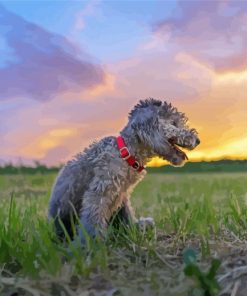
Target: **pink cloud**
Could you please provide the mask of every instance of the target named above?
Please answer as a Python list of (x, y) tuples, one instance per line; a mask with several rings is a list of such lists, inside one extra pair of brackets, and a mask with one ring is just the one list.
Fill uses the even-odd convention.
[(154, 34), (158, 32), (160, 37), (163, 32), (163, 38), (167, 39), (169, 35), (168, 41), (173, 43), (177, 47), (190, 54), (203, 60), (211, 65), (218, 71), (237, 71), (243, 69), (247, 64), (247, 56), (246, 52), (247, 40), (246, 28), (247, 14), (247, 1), (179, 1), (177, 10), (174, 12), (174, 16), (159, 22), (153, 25)]

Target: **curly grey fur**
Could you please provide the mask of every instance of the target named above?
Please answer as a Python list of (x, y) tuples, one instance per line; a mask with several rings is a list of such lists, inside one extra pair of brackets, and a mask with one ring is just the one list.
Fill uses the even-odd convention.
[[(119, 157), (119, 151), (115, 137), (109, 136), (91, 145), (66, 164), (59, 173), (54, 185), (49, 205), (49, 211), (48, 216), (55, 219), (56, 230), (58, 234), (61, 230), (60, 225), (57, 220), (58, 217), (62, 220), (70, 235), (71, 234), (70, 223), (70, 218), (73, 213), (74, 208), (82, 224), (89, 235), (94, 236), (98, 233), (103, 236), (113, 215), (120, 209), (121, 217), (125, 222), (137, 222), (132, 208), (130, 202), (130, 196), (135, 186), (142, 180), (146, 173), (145, 170), (139, 173), (133, 168), (128, 165), (126, 161)], [(139, 162), (144, 166), (153, 156), (158, 156), (169, 161), (171, 164), (176, 166), (183, 165), (186, 159), (185, 155), (180, 149), (176, 148), (175, 144), (188, 149), (193, 149), (200, 143), (195, 129), (190, 129), (187, 125), (187, 119), (184, 114), (180, 112), (170, 104), (150, 98), (139, 102), (129, 114), (129, 120), (127, 124), (120, 133), (124, 139), (131, 155), (134, 155)], [(82, 231), (78, 231), (83, 244), (85, 241)]]

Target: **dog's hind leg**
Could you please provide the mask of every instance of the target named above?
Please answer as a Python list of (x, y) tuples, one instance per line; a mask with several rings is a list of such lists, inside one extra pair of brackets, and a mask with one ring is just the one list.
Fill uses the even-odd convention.
[(107, 228), (111, 218), (116, 208), (118, 208), (118, 204), (120, 204), (120, 199), (117, 194), (109, 191), (100, 192), (100, 191), (97, 192), (90, 190), (84, 193), (82, 207), (80, 214), (80, 219), (81, 227), (79, 227), (78, 231), (80, 238), (82, 244), (85, 244), (85, 232), (91, 237), (93, 238), (98, 235), (103, 238), (105, 237)]

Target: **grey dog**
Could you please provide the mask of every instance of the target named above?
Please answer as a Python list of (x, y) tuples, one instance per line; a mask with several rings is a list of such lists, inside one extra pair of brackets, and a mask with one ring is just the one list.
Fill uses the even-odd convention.
[[(62, 235), (61, 220), (68, 233), (72, 236), (71, 221), (71, 216), (77, 215), (84, 230), (79, 227), (77, 232), (82, 244), (85, 243), (85, 230), (92, 238), (98, 234), (104, 237), (111, 218), (118, 212), (119, 217), (125, 223), (145, 223), (145, 218), (137, 220), (130, 203), (130, 196), (135, 186), (142, 180), (146, 173), (145, 169), (141, 171), (137, 169), (145, 165), (153, 156), (158, 156), (168, 161), (174, 166), (182, 166), (188, 157), (178, 146), (191, 150), (195, 148), (200, 142), (196, 130), (189, 128), (185, 114), (180, 112), (169, 103), (150, 98), (138, 103), (129, 114), (127, 125), (123, 128), (120, 134), (124, 141), (130, 155), (136, 159), (137, 166), (132, 166), (124, 159), (120, 157), (120, 152), (115, 136), (108, 136), (92, 144), (82, 152), (78, 154), (61, 169), (54, 184), (49, 205), (48, 217), (54, 220), (57, 234)], [(147, 223), (152, 223), (152, 219), (147, 219)]]

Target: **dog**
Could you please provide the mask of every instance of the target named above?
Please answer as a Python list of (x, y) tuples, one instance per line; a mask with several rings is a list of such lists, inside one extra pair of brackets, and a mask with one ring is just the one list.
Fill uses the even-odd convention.
[(153, 220), (149, 218), (136, 219), (131, 205), (130, 197), (133, 190), (146, 174), (145, 166), (150, 159), (157, 156), (168, 161), (172, 166), (182, 166), (188, 158), (185, 152), (180, 149), (181, 147), (190, 150), (194, 149), (200, 142), (197, 131), (186, 124), (188, 120), (184, 113), (178, 111), (172, 104), (151, 98), (140, 100), (129, 114), (127, 125), (121, 130), (119, 136), (108, 136), (92, 144), (82, 152), (78, 154), (61, 169), (54, 183), (49, 204), (48, 217), (54, 220), (55, 228), (58, 235), (62, 237), (63, 231), (61, 221), (70, 236), (73, 236), (71, 224), (71, 216), (77, 215), (84, 230), (77, 226), (77, 233), (82, 244), (85, 244), (85, 232), (93, 238), (97, 235), (104, 237), (112, 217), (117, 213), (119, 219), (127, 224), (136, 223), (140, 224), (147, 223), (152, 224)]

